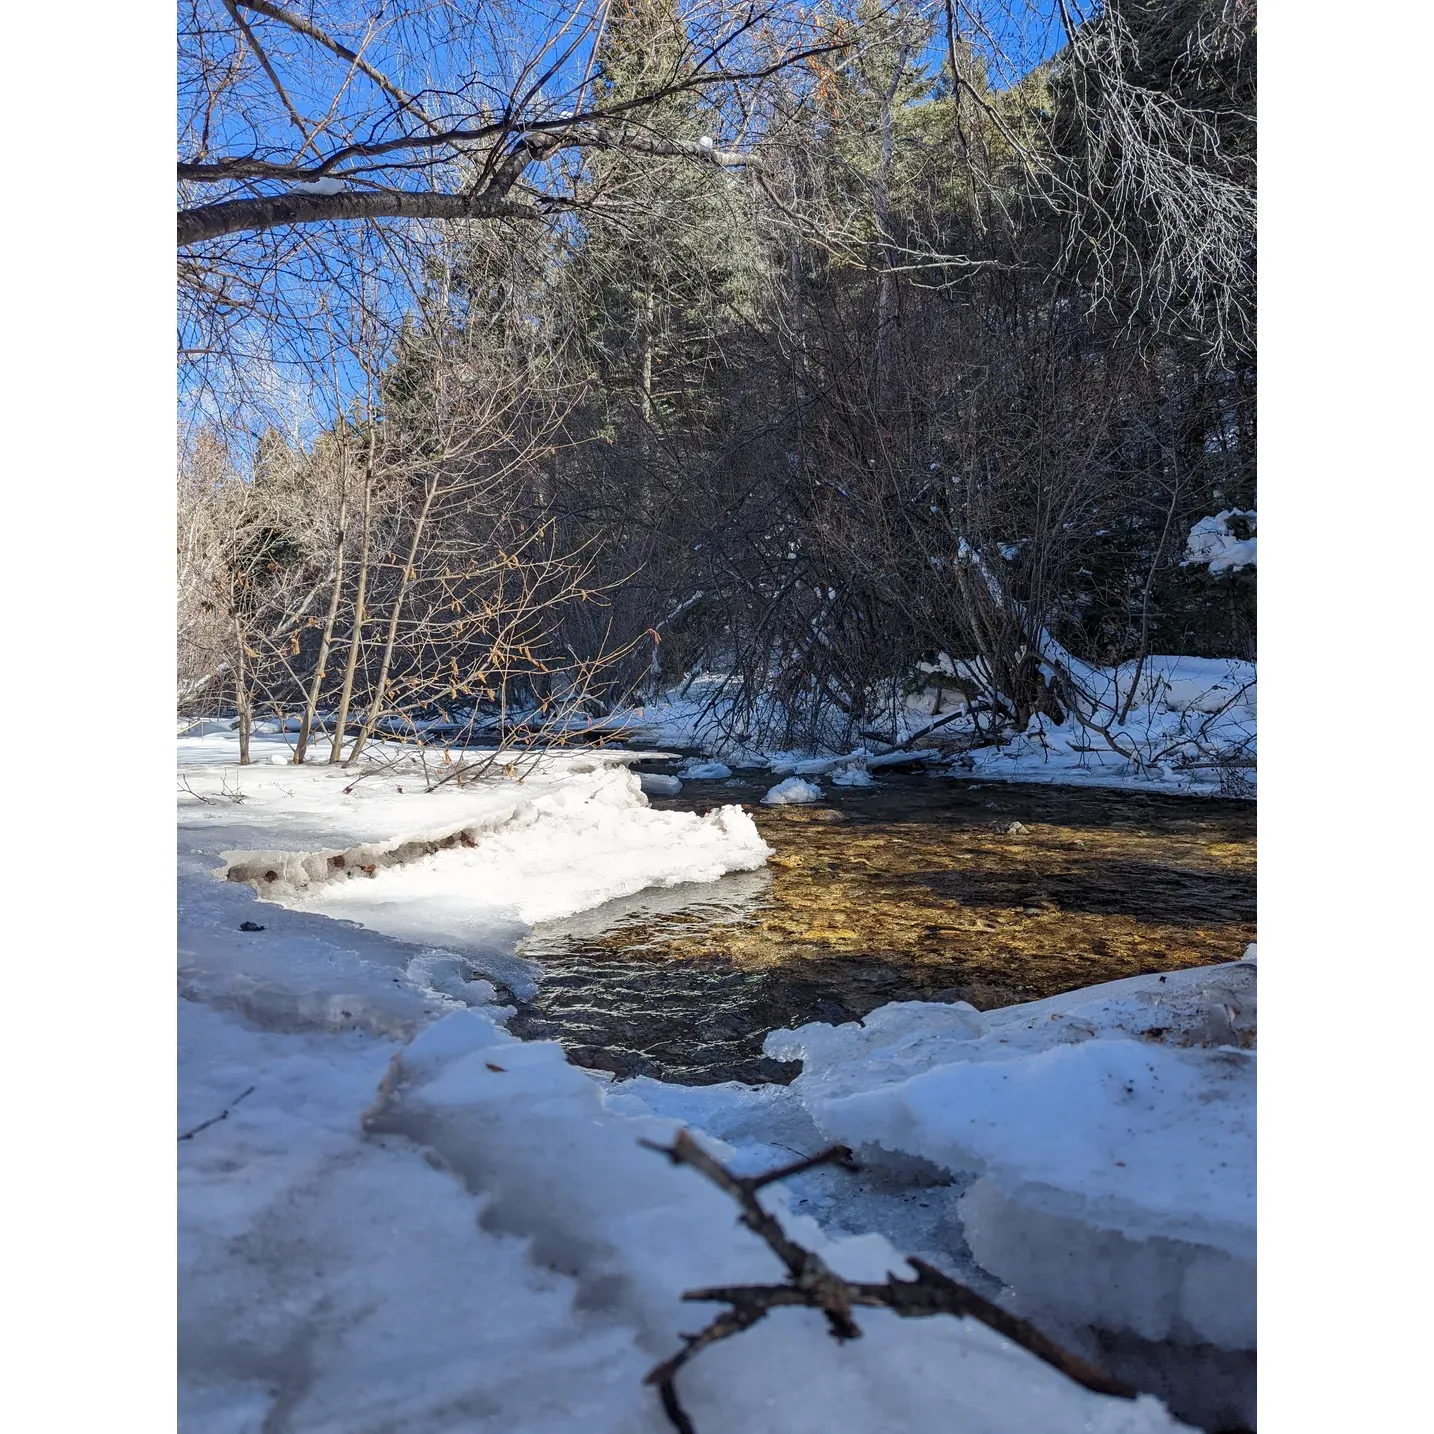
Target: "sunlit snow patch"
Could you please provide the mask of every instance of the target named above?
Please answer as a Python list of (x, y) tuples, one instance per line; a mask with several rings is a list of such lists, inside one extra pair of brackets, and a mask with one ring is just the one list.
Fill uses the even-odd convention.
[[(1197, 521), (1190, 533), (1182, 565), (1206, 566), (1211, 574), (1257, 565), (1256, 512), (1231, 509)], [(1245, 520), (1251, 536), (1245, 539), (1238, 537), (1231, 524), (1231, 519)]]
[(979, 1176), (961, 1204), (967, 1239), (978, 1262), (1015, 1291), (1024, 1313), (1127, 1332), (1146, 1340), (1201, 1343), (1232, 1351), (1253, 1348), (1255, 1337), (1255, 1055), (1247, 1046), (1253, 1039), (1254, 968), (1244, 963), (1114, 983), (984, 1015), (963, 1004), (897, 1003), (876, 1010), (861, 1023), (834, 1027), (817, 1023), (767, 1037), (767, 1055), (806, 1063), (793, 1088), (827, 1139), (844, 1142), (873, 1159), (915, 1155), (953, 1173)]
[(761, 799), (764, 805), (810, 804), (821, 800), (823, 794), (820, 787), (797, 777), (791, 777), (771, 787)]
[(298, 888), (281, 880), (260, 893), (299, 909), (351, 920), (401, 939), (444, 947), (463, 946), (464, 938), (494, 925), (515, 921), (529, 925), (565, 917), (650, 888), (714, 881), (730, 872), (757, 870), (771, 853), (749, 816), (738, 806), (726, 806), (703, 815), (649, 809), (635, 774), (619, 767), (579, 778), (520, 805), (505, 822), (471, 840), (366, 872), (345, 866), (346, 878)]
[(692, 780), (723, 780), (732, 776), (732, 769), (721, 761), (709, 761), (693, 760), (685, 764), (679, 771), (678, 775), (683, 781)]

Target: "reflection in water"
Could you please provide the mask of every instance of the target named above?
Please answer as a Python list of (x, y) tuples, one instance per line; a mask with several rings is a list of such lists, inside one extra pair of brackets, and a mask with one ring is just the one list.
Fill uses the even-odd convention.
[(579, 1065), (690, 1083), (787, 1079), (795, 1070), (761, 1056), (765, 1031), (810, 1020), (850, 1021), (891, 1000), (967, 1000), (984, 1010), (1130, 975), (1236, 959), (1255, 936), (1255, 811), (1254, 804), (1090, 789), (963, 782), (923, 776), (889, 777), (877, 789), (830, 789), (822, 806), (766, 809), (756, 805), (765, 783), (690, 783), (679, 796), (653, 805), (694, 810), (742, 800), (776, 852), (766, 871), (636, 897), (536, 930), (520, 951), (545, 971), (538, 996), (509, 1023), (516, 1035), (559, 1038)]
[(714, 883), (689, 883), (666, 889), (651, 888), (564, 919), (543, 924), (522, 944), (524, 958), (541, 961), (556, 959), (572, 944), (600, 939), (622, 929), (627, 943), (654, 950), (662, 949), (666, 940), (691, 932), (694, 928), (730, 926), (752, 917), (769, 899), (774, 876), (768, 868), (755, 871), (733, 873)]

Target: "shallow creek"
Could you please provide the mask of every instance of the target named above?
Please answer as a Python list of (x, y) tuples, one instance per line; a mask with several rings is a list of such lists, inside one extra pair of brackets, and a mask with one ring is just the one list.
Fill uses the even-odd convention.
[(701, 811), (732, 801), (744, 804), (774, 852), (766, 870), (637, 897), (534, 930), (519, 952), (543, 968), (539, 994), (508, 1023), (516, 1035), (560, 1040), (576, 1063), (624, 1076), (647, 1075), (685, 1083), (788, 1080), (800, 1069), (762, 1056), (762, 1037), (774, 1027), (852, 1020), (891, 1000), (966, 1000), (983, 1010), (1123, 977), (1238, 959), (1255, 934), (1256, 809), (1254, 803), (1082, 788), (969, 782), (925, 775), (889, 775), (873, 788), (828, 787), (819, 805), (766, 808), (757, 804), (772, 778), (688, 783), (676, 798), (652, 800), (655, 807)]

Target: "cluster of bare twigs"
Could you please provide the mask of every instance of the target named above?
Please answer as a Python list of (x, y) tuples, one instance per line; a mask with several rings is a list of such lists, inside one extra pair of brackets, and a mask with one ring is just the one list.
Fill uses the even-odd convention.
[[(1057, 84), (1069, 87), (1075, 99), (1067, 132), (1059, 135), (1050, 155), (1037, 160), (1055, 203), (1069, 218), (1066, 261), (1104, 298), (1139, 307), (1198, 334), (1221, 356), (1248, 350), (1252, 345), (1255, 201), (1250, 160), (1229, 137), (1231, 128), (1250, 129), (1252, 114), (1221, 115), (1210, 106), (1208, 74), (1219, 69), (1234, 70), (1250, 63), (1242, 52), (1253, 47), (1253, 2), (1229, 0), (1217, 5), (1164, 4), (1140, 14), (1142, 33), (1135, 32), (1123, 3), (1103, 4), (1091, 19), (1078, 23), (1065, 0), (1059, 0), (1070, 42), (1057, 64)], [(1153, 71), (1163, 62), (1165, 85), (1157, 85)], [(1248, 103), (1252, 97), (1236, 92), (1231, 104)], [(1176, 22), (1193, 12), (1193, 22), (1183, 29)]]
[(226, 801), (233, 804), (242, 804), (246, 799), (246, 795), (236, 787), (231, 787), (228, 773), (221, 773), (221, 784), (219, 792), (206, 795), (196, 790), (185, 775), (180, 773), (178, 788), (205, 805), (217, 805)]
[(760, 1204), (758, 1193), (767, 1186), (826, 1163), (851, 1167), (851, 1151), (836, 1145), (815, 1155), (754, 1176), (737, 1176), (704, 1150), (685, 1129), (667, 1146), (644, 1140), (641, 1144), (666, 1156), (675, 1165), (689, 1165), (738, 1202), (741, 1223), (763, 1240), (787, 1269), (787, 1279), (782, 1284), (711, 1287), (684, 1292), (683, 1300), (723, 1303), (731, 1307), (697, 1334), (684, 1336), (685, 1348), (647, 1373), (646, 1382), (657, 1387), (666, 1415), (679, 1434), (695, 1434), (695, 1429), (678, 1396), (674, 1381), (679, 1370), (703, 1349), (754, 1326), (775, 1308), (806, 1307), (823, 1313), (832, 1337), (842, 1342), (862, 1334), (852, 1315), (855, 1308), (884, 1308), (900, 1316), (918, 1318), (942, 1314), (976, 1319), (1086, 1388), (1098, 1393), (1133, 1398), (1134, 1391), (1068, 1352), (1033, 1327), (918, 1258), (907, 1258), (917, 1277), (906, 1281), (890, 1273), (884, 1283), (847, 1281), (838, 1275), (816, 1254), (788, 1237), (778, 1220)]
[(420, 746), (436, 737), (447, 748), (492, 740), (498, 748), (557, 741), (592, 714), (596, 681), (633, 646), (598, 635), (585, 649), (574, 649), (571, 611), (605, 604), (608, 582), (595, 574), (597, 544), (588, 537), (566, 540), (544, 502), (544, 471), (564, 415), (565, 395), (538, 372), (539, 357), (473, 329), (461, 334), (441, 312), (397, 349), (383, 346), (371, 325), (354, 334), (348, 361), (368, 378), (363, 399), (307, 448), (271, 430), (241, 468), (214, 427), (201, 429), (184, 451), (181, 472), (180, 635), (182, 703), (192, 711), (233, 704), (244, 763), (255, 718), (272, 715), (295, 729), (293, 760), (300, 764), (317, 735), (327, 736), (330, 762), (357, 763), (377, 737)]

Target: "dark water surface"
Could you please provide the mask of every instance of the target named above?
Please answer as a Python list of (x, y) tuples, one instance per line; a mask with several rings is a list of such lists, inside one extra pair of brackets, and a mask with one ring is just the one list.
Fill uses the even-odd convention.
[(698, 811), (740, 800), (776, 852), (766, 870), (635, 898), (537, 929), (520, 950), (545, 970), (538, 996), (509, 1023), (515, 1035), (561, 1040), (576, 1063), (626, 1076), (644, 1074), (685, 1083), (789, 1079), (798, 1068), (764, 1058), (761, 1038), (774, 1027), (856, 1019), (890, 1000), (961, 1000), (987, 1010), (1121, 977), (1237, 959), (1255, 935), (1256, 809), (1254, 803), (1082, 788), (970, 782), (923, 775), (889, 775), (874, 788), (825, 787), (826, 799), (816, 806), (765, 808), (757, 804), (773, 778), (688, 783), (677, 798), (652, 800), (655, 807)]

